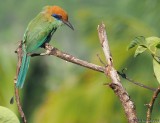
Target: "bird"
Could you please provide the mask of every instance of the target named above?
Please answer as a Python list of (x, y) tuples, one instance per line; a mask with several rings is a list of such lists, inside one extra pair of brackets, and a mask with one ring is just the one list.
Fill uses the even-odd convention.
[(74, 29), (72, 25), (69, 21), (67, 12), (60, 7), (56, 5), (52, 6), (45, 6), (39, 14), (29, 23), (25, 32), (22, 39), (22, 61), (18, 75), (16, 83), (16, 87), (18, 88), (22, 88), (24, 84), (24, 83), (27, 73), (28, 70), (31, 57), (29, 54), (32, 53), (39, 48), (44, 46), (45, 43), (49, 43), (54, 33), (58, 28), (59, 27), (63, 25), (68, 25), (66, 26), (70, 27), (73, 31)]

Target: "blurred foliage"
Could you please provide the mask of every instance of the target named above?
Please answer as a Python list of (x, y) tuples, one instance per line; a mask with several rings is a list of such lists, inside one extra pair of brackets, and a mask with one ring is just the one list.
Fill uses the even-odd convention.
[[(23, 1), (17, 0), (5, 0), (0, 6), (0, 87), (0, 105), (4, 106), (15, 112), (17, 112), (16, 104), (11, 105), (9, 104), (10, 98), (14, 95), (13, 86), (13, 81), (16, 70), (17, 57), (14, 51), (17, 47), (18, 43), (21, 39), (29, 21), (34, 18), (44, 5), (58, 5), (65, 9), (69, 14), (69, 20), (74, 25), (75, 31), (70, 30), (68, 27), (64, 26), (57, 30), (52, 39), (51, 44), (64, 51), (90, 62), (102, 65), (96, 55), (97, 53), (105, 62), (105, 59), (98, 39), (96, 27), (102, 20), (106, 25), (110, 46), (116, 69), (120, 71), (124, 68), (127, 68), (126, 74), (135, 80), (152, 87), (157, 87), (158, 85), (153, 74), (152, 61), (151, 57), (146, 53), (140, 57), (134, 58), (133, 57), (134, 50), (128, 51), (126, 50), (131, 40), (138, 36), (142, 35), (146, 37), (155, 36), (159, 37), (160, 31), (159, 32), (160, 24), (159, 25), (160, 18), (159, 14), (160, 8), (160, 1), (156, 0), (121, 0), (117, 1), (109, 0), (83, 0), (79, 1), (73, 0), (63, 1), (53, 0), (55, 1), (47, 0), (34, 1), (32, 0)], [(110, 88), (104, 86), (103, 83), (110, 82), (103, 74), (69, 63), (55, 57), (36, 57), (31, 60), (30, 67), (24, 87), (21, 91), (21, 98), (24, 110), (30, 123), (76, 123), (102, 123), (127, 122), (123, 109), (119, 101)], [(152, 95), (151, 91), (138, 87), (122, 79), (122, 83), (129, 93), (136, 106), (137, 114), (139, 119), (145, 119), (146, 115), (146, 108), (144, 104), (148, 103)], [(157, 102), (153, 111), (153, 119), (160, 117), (160, 113), (158, 110), (158, 106)]]

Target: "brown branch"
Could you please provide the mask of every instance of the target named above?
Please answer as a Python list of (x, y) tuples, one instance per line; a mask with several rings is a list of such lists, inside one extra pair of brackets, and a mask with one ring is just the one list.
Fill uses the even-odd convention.
[(146, 123), (148, 123), (153, 122), (151, 120), (151, 116), (153, 108), (153, 106), (157, 97), (160, 92), (160, 87), (158, 87), (156, 91), (154, 93), (151, 99), (149, 104), (147, 104), (148, 110), (147, 109), (147, 114)]
[[(78, 65), (94, 70), (100, 72), (104, 72), (105, 68), (106, 67), (99, 66), (92, 63), (87, 62), (83, 60), (77, 58), (71, 55), (61, 51), (60, 50), (56, 48), (51, 46), (52, 45), (46, 44), (44, 48), (46, 51), (46, 53), (33, 53), (28, 55), (31, 55), (32, 57), (39, 56), (43, 56), (52, 55), (57, 57), (66, 61), (71, 62)], [(147, 86), (138, 82), (136, 82), (133, 80), (129, 78), (123, 73), (121, 73), (117, 71), (118, 74), (123, 78), (136, 85), (140, 87), (148, 89), (152, 91), (155, 91), (155, 89)], [(100, 61), (104, 66), (105, 63), (100, 59), (99, 55), (97, 55)]]
[(105, 70), (105, 74), (109, 76), (110, 77), (112, 81), (109, 85), (114, 92), (119, 98), (119, 99), (121, 102), (125, 112), (127, 118), (129, 123), (138, 123), (138, 120), (136, 114), (135, 107), (133, 101), (132, 102), (127, 92), (123, 87), (121, 83), (118, 75), (117, 72), (113, 66), (113, 61), (110, 51), (107, 37), (105, 27), (105, 25), (103, 23), (98, 26), (98, 31), (100, 42), (102, 46), (108, 65)]
[(37, 56), (39, 56), (52, 55), (62, 59), (66, 61), (71, 62), (78, 65), (94, 70), (100, 72), (104, 72), (104, 70), (105, 68), (101, 66), (96, 65), (92, 63), (87, 62), (83, 60), (81, 60), (71, 55), (61, 51), (54, 47), (53, 47), (47, 43), (45, 45), (46, 53), (36, 54), (37, 53), (28, 54), (32, 56), (32, 57)]
[(14, 81), (14, 86), (15, 94), (16, 102), (18, 109), (19, 112), (22, 119), (23, 119), (23, 123), (27, 123), (27, 121), (24, 113), (22, 109), (22, 107), (20, 102), (19, 91), (17, 87), (16, 89), (16, 84), (18, 76), (19, 71), (20, 69), (22, 58), (22, 40), (19, 45), (19, 46), (15, 52), (17, 53), (18, 59), (17, 67), (16, 74)]

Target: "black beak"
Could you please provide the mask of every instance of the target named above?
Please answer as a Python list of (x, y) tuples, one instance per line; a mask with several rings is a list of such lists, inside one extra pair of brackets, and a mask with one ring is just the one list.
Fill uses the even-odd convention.
[(63, 20), (64, 25), (65, 24), (73, 30), (74, 30), (74, 29), (70, 22), (69, 21), (65, 21)]

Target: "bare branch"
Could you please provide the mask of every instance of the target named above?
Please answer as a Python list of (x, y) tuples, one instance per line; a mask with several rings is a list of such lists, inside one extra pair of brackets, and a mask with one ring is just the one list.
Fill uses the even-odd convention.
[(15, 52), (17, 53), (18, 59), (17, 67), (16, 74), (14, 81), (14, 86), (15, 94), (16, 102), (18, 109), (19, 112), (22, 119), (23, 119), (23, 123), (27, 123), (27, 121), (24, 113), (22, 109), (22, 107), (20, 102), (19, 91), (17, 87), (16, 89), (16, 84), (18, 76), (19, 71), (20, 69), (22, 58), (22, 42), (20, 42), (19, 46)]
[(96, 65), (92, 63), (87, 62), (83, 60), (81, 60), (69, 54), (63, 52), (54, 47), (53, 47), (47, 43), (46, 43), (45, 47), (46, 51), (46, 53), (36, 54), (37, 53), (29, 54), (29, 55), (33, 56), (31, 57), (37, 56), (52, 55), (62, 59), (66, 61), (71, 62), (78, 65), (91, 69), (96, 71), (103, 72), (104, 72), (104, 70), (105, 68), (101, 66)]
[(100, 42), (102, 46), (108, 65), (105, 70), (105, 74), (109, 76), (110, 77), (112, 81), (113, 82), (108, 85), (113, 89), (113, 90), (115, 94), (119, 97), (119, 101), (120, 100), (122, 104), (127, 118), (129, 123), (138, 123), (138, 120), (136, 114), (135, 107), (129, 96), (127, 92), (123, 87), (121, 83), (118, 75), (116, 70), (114, 69), (113, 65), (113, 61), (110, 51), (107, 37), (105, 27), (105, 26), (102, 22), (102, 24), (98, 26), (98, 31)]
[[(43, 56), (52, 55), (64, 60), (78, 65), (94, 70), (100, 72), (104, 72), (105, 68), (106, 67), (99, 66), (95, 64), (91, 63), (88, 62), (77, 58), (71, 55), (61, 51), (60, 50), (56, 48), (51, 46), (52, 45), (46, 44), (44, 48), (45, 48), (46, 52), (44, 53), (37, 53), (27, 54), (30, 55), (33, 57), (38, 56)], [(153, 91), (156, 89), (147, 86), (140, 83), (136, 82), (133, 80), (129, 78), (123, 73), (121, 73), (117, 71), (118, 74), (122, 77), (130, 82), (131, 82), (136, 85)], [(102, 64), (105, 66), (106, 66), (104, 62), (103, 62), (99, 56), (98, 54), (97, 56)]]
[(151, 116), (154, 104), (157, 97), (160, 92), (160, 87), (158, 87), (156, 91), (154, 93), (151, 99), (149, 104), (147, 104), (148, 108), (147, 113), (146, 123), (148, 123), (153, 122), (151, 120)]

